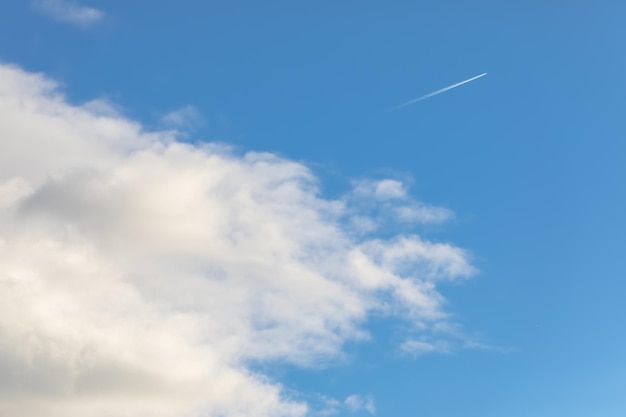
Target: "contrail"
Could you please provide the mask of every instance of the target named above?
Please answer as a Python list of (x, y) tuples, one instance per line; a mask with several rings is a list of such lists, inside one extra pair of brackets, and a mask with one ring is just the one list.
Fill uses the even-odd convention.
[(417, 98), (404, 103), (397, 106), (393, 109), (398, 109), (415, 103), (447, 91), (451, 89), (455, 88), (487, 75), (486, 72), (468, 79), (449, 86), (443, 88), (427, 94)]

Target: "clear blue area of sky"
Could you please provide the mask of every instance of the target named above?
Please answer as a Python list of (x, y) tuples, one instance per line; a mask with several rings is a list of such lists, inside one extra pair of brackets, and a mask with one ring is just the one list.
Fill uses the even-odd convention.
[[(450, 241), (472, 251), (481, 274), (468, 282), (441, 287), (451, 311), (469, 334), (477, 334), (501, 350), (463, 350), (411, 359), (394, 355), (394, 328), (385, 322), (372, 325), (373, 341), (348, 347), (349, 362), (321, 370), (273, 370), (289, 386), (304, 392), (320, 392), (337, 398), (356, 392), (373, 394), (380, 416), (583, 417), (622, 417), (626, 415), (626, 186), (626, 1), (611, 1), (340, 1), (147, 1), (107, 0), (84, 2), (107, 12), (107, 19), (87, 31), (34, 14), (25, 0), (3, 0), (0, 6), (0, 60), (45, 73), (63, 82), (71, 100), (78, 102), (104, 95), (123, 105), (130, 116), (157, 127), (160, 115), (188, 104), (196, 106), (208, 122), (193, 136), (200, 140), (220, 140), (247, 150), (271, 151), (307, 163), (323, 178), (324, 192), (331, 196), (346, 188), (350, 177), (413, 177), (413, 194), (425, 202), (447, 206), (458, 214), (455, 222), (423, 232), (433, 240)], [(489, 76), (395, 112), (392, 106), (484, 72)]]

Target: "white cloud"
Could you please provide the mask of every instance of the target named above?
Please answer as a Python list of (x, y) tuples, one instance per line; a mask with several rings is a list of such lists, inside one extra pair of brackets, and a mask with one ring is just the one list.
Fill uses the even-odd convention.
[(80, 5), (70, 0), (33, 0), (31, 4), (34, 9), (56, 20), (73, 24), (83, 27), (88, 27), (102, 20), (105, 16), (104, 12), (95, 8)]
[(442, 340), (435, 340), (431, 341), (423, 340), (417, 340), (409, 339), (400, 346), (400, 350), (404, 353), (415, 357), (424, 355), (432, 353), (445, 353), (450, 352), (451, 348), (452, 348), (450, 343), (446, 341)]
[(355, 183), (354, 191), (356, 195), (383, 200), (402, 198), (406, 197), (406, 189), (403, 183), (399, 181), (390, 179), (386, 179), (377, 181), (367, 180), (362, 180)]
[(83, 109), (87, 111), (94, 116), (99, 116), (111, 118), (118, 118), (122, 117), (122, 109), (115, 103), (105, 98), (98, 98), (85, 103), (82, 106)]
[(375, 414), (375, 406), (373, 398), (369, 396), (363, 396), (355, 394), (349, 396), (345, 399), (344, 403), (348, 410), (352, 412), (357, 412), (362, 410), (366, 411), (371, 414)]
[(411, 223), (442, 223), (454, 217), (454, 213), (450, 210), (445, 208), (420, 204), (412, 204), (414, 205), (400, 206), (396, 208), (396, 214), (399, 220)]
[(428, 354), (439, 353), (450, 353), (465, 349), (488, 351), (504, 354), (515, 351), (515, 349), (494, 345), (484, 340), (481, 336), (467, 334), (462, 327), (456, 323), (448, 321), (441, 321), (431, 326), (420, 334), (407, 338), (399, 347), (399, 353), (410, 356), (414, 358)]
[(400, 237), (390, 240), (383, 241), (379, 240), (371, 240), (360, 245), (360, 250), (367, 254), (368, 258), (385, 271), (390, 271), (401, 276), (410, 276), (416, 270), (420, 270), (420, 279), (424, 281), (447, 279), (455, 279), (470, 276), (475, 272), (468, 259), (468, 255), (464, 250), (449, 244), (427, 242), (416, 236), (409, 237)]
[(177, 129), (191, 129), (203, 124), (204, 120), (201, 114), (194, 106), (189, 105), (173, 111), (166, 114), (161, 118), (161, 122), (164, 126)]
[(358, 232), (367, 233), (375, 231), (391, 223), (397, 223), (404, 226), (414, 224), (435, 224), (442, 223), (454, 217), (454, 213), (447, 208), (424, 204), (416, 200), (408, 194), (407, 186), (403, 182), (391, 179), (375, 180), (368, 180), (355, 181), (352, 192), (345, 196), (344, 203), (351, 212), (353, 229)]
[(309, 412), (311, 416), (320, 417), (324, 417), (338, 415), (345, 415), (348, 413), (359, 413), (366, 412), (370, 414), (376, 414), (376, 409), (374, 399), (369, 395), (351, 394), (343, 400), (339, 400), (335, 398), (319, 395), (313, 399), (311, 408)]
[(0, 415), (85, 417), (118, 416), (180, 417), (189, 415), (254, 416), (305, 416), (308, 404), (290, 398), (277, 382), (247, 368), (250, 361), (278, 360), (304, 366), (340, 355), (343, 342), (367, 337), (364, 326), (370, 312), (390, 314), (430, 327), (447, 320), (435, 282), (473, 274), (466, 252), (449, 244), (427, 242), (417, 236), (398, 236), (389, 240), (356, 238), (349, 230), (350, 217), (361, 214), (339, 201), (324, 199), (318, 192), (317, 179), (306, 166), (269, 154), (253, 152), (238, 156), (226, 148), (209, 144), (196, 146), (177, 142), (172, 132), (146, 132), (141, 125), (91, 103), (79, 106), (69, 104), (49, 78), (0, 64), (0, 162), (0, 410)]

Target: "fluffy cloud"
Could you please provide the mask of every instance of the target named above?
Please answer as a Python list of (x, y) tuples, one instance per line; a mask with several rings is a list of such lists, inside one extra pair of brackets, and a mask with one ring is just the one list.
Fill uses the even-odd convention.
[(32, 0), (32, 7), (36, 10), (58, 21), (70, 23), (78, 26), (85, 27), (91, 26), (104, 18), (104, 12), (94, 8), (80, 5), (68, 0)]
[[(315, 175), (304, 165), (266, 153), (235, 154), (223, 146), (178, 143), (172, 132), (146, 132), (141, 125), (91, 103), (71, 106), (49, 78), (0, 64), (0, 216), (0, 415), (68, 417), (141, 416), (306, 416), (308, 404), (289, 398), (278, 382), (250, 370), (248, 364), (260, 361), (281, 361), (306, 366), (339, 355), (344, 341), (366, 338), (365, 323), (372, 312), (398, 316), (425, 327), (446, 321), (436, 283), (473, 274), (466, 252), (450, 244), (428, 242), (415, 235), (397, 236), (385, 241), (354, 233), (350, 220), (363, 215), (347, 199), (329, 200), (320, 196)], [(374, 198), (406, 198), (403, 184), (390, 183), (377, 187)]]

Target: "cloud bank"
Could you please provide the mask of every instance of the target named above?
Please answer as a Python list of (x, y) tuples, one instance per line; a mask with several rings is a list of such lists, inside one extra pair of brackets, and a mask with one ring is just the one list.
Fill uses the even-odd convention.
[[(180, 143), (171, 131), (147, 132), (140, 124), (93, 103), (71, 105), (50, 78), (0, 64), (0, 332), (0, 415), (70, 417), (305, 416), (311, 407), (288, 394), (279, 383), (251, 370), (250, 363), (276, 361), (307, 366), (340, 356), (343, 342), (368, 338), (365, 325), (371, 314), (393, 315), (425, 328), (447, 320), (437, 282), (465, 277), (475, 272), (465, 251), (450, 244), (430, 242), (415, 235), (400, 235), (385, 239), (354, 231), (353, 218), (367, 218), (349, 198), (329, 200), (319, 194), (317, 179), (306, 166), (271, 154), (250, 152), (240, 156), (222, 145)], [(406, 205), (406, 190), (402, 183), (388, 182), (369, 187), (372, 201)], [(354, 396), (346, 405), (373, 411), (373, 401)], [(363, 189), (348, 194), (368, 199)]]
[(31, 4), (34, 9), (58, 21), (72, 24), (83, 27), (88, 27), (102, 20), (105, 15), (102, 11), (94, 8), (80, 5), (68, 0), (33, 0)]

